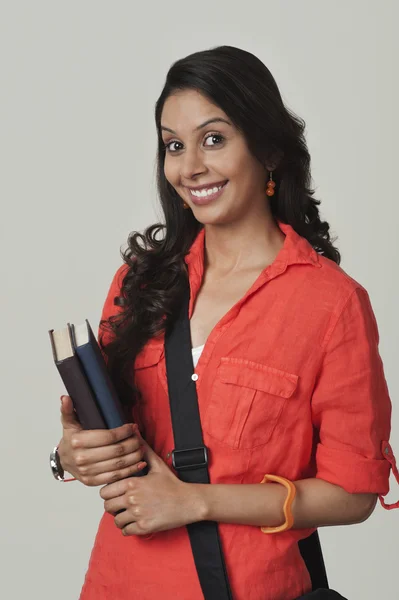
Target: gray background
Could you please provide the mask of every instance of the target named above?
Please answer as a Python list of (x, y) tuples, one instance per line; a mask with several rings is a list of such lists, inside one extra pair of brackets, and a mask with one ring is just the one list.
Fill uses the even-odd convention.
[[(272, 70), (287, 105), (306, 120), (316, 196), (322, 199), (321, 214), (330, 222), (343, 256), (342, 267), (368, 289), (380, 328), (380, 349), (393, 404), (392, 445), (399, 454), (398, 307), (398, 127), (397, 2), (348, 1), (208, 2), (41, 1), (5, 2), (0, 7), (1, 113), (0, 133), (1, 263), (1, 398), (3, 409), (1, 444), (1, 595), (5, 598), (78, 599), (102, 507), (98, 488), (87, 488), (78, 483), (57, 484), (49, 471), (48, 454), (60, 437), (59, 397), (65, 390), (53, 364), (47, 330), (87, 319), (96, 327), (111, 278), (121, 262), (119, 251), (131, 229), (142, 229), (157, 217), (154, 171), (156, 142), (153, 109), (170, 63), (186, 54), (220, 44), (236, 45), (255, 53)], [(386, 512), (379, 506), (366, 524), (320, 530), (331, 583), (352, 600), (393, 599), (397, 597), (397, 536), (399, 532), (399, 511)], [(398, 499), (399, 489), (391, 476), (390, 501)]]

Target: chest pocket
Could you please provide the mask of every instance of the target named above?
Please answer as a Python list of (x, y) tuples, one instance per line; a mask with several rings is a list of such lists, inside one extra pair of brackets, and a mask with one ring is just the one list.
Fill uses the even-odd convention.
[(136, 385), (137, 385), (143, 395), (150, 393), (155, 389), (159, 378), (160, 364), (164, 354), (164, 348), (163, 343), (155, 342), (149, 342), (137, 356), (135, 362), (134, 373)]
[(164, 351), (163, 344), (159, 343), (148, 343), (145, 347), (137, 356), (135, 362), (135, 370), (138, 371), (157, 365), (162, 357)]
[(217, 371), (203, 425), (204, 429), (210, 436), (235, 449), (248, 449), (267, 444), (281, 416), (287, 401), (291, 401), (298, 385), (298, 376), (263, 364), (239, 358), (223, 357)]

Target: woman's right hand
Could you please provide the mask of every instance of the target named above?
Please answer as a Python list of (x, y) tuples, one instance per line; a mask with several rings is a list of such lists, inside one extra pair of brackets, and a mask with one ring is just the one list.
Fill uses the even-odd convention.
[(74, 411), (71, 397), (63, 395), (61, 405), (61, 421), (63, 428), (63, 436), (58, 446), (58, 452), (62, 467), (74, 477), (87, 486), (99, 486), (114, 482), (133, 475), (145, 467), (147, 463), (142, 461), (144, 454), (137, 426), (131, 423), (112, 429), (83, 430)]

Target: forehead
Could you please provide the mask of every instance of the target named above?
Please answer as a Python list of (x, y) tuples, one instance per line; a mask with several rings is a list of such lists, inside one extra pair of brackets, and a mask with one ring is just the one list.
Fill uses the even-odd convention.
[(224, 111), (197, 90), (181, 90), (175, 92), (166, 99), (161, 116), (161, 125), (176, 130), (186, 131), (191, 133), (195, 127), (207, 119), (213, 117), (222, 117), (228, 120), (228, 117)]

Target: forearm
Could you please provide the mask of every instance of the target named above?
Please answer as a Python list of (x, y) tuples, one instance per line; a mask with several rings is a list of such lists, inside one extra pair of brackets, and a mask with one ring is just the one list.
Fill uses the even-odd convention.
[[(197, 498), (197, 504), (200, 508), (199, 520), (210, 520), (221, 522), (274, 527), (282, 524), (285, 520), (283, 510), (283, 505), (288, 491), (281, 484), (269, 483), (262, 484), (190, 484)], [(344, 525), (362, 522), (370, 516), (374, 509), (378, 497), (374, 494), (350, 494), (340, 487), (319, 479), (313, 478), (294, 482), (297, 492), (292, 507), (292, 511), (294, 518), (294, 528), (299, 529), (335, 525)]]

